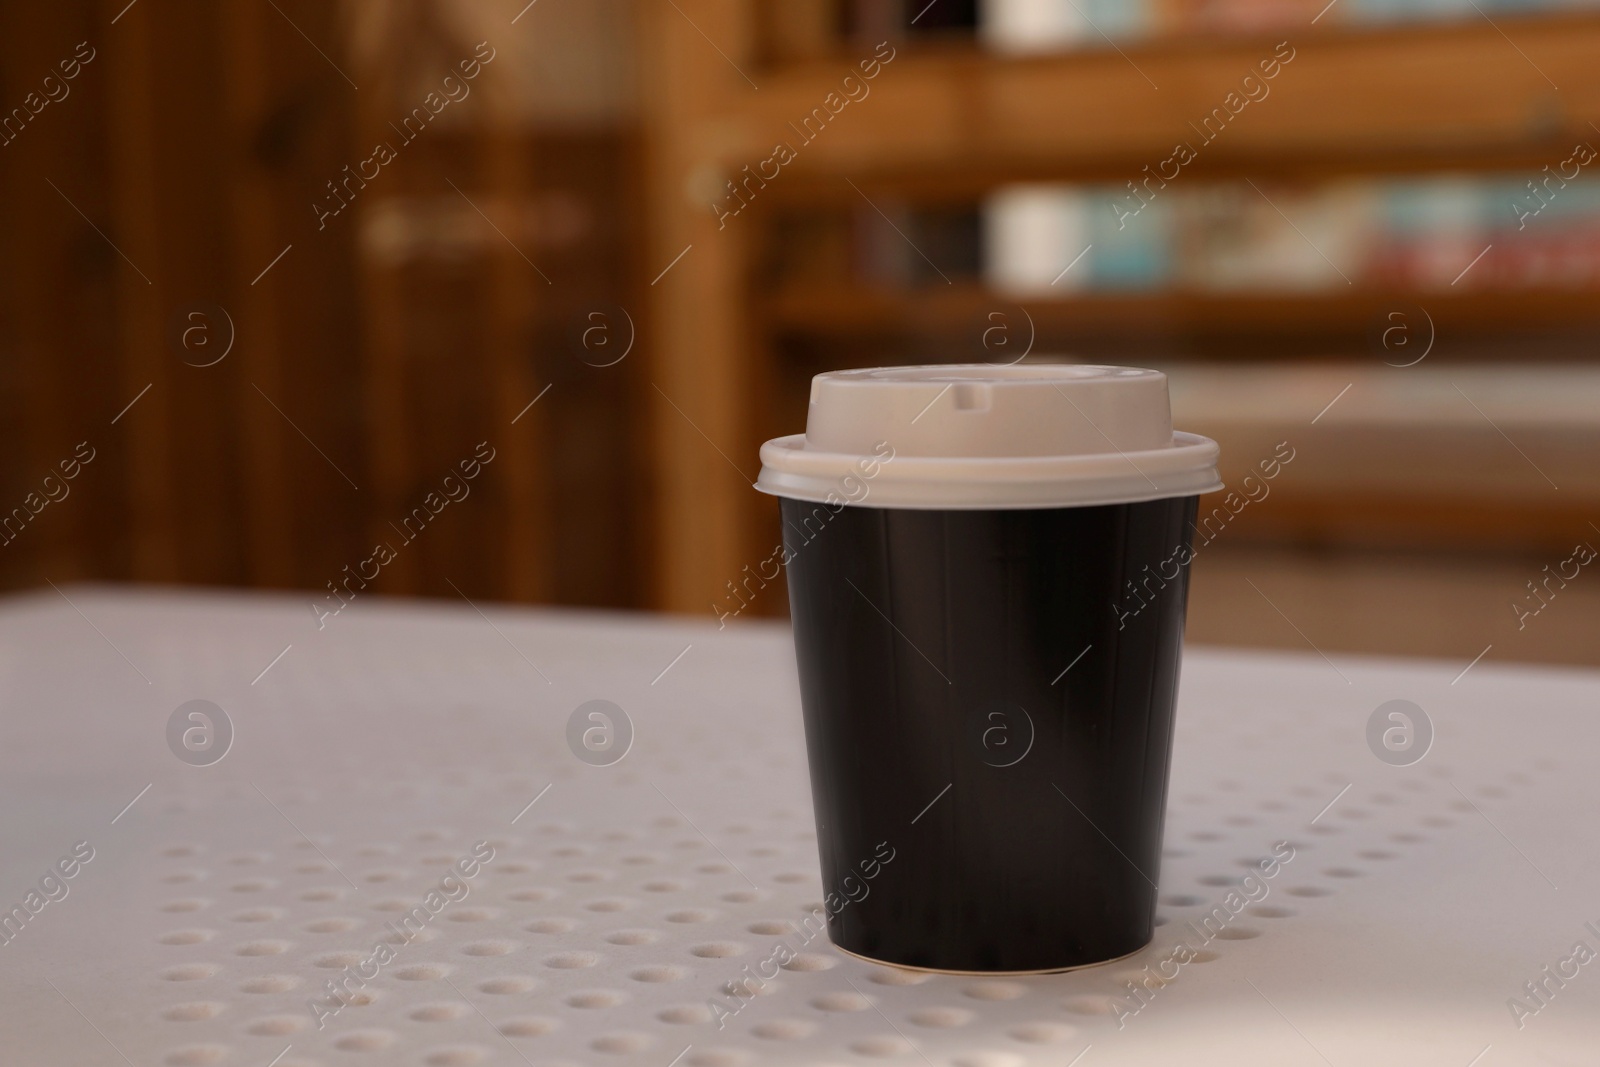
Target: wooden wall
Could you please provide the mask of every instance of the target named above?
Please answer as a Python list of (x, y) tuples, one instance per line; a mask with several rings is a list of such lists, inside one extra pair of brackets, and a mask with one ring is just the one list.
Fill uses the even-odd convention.
[[(583, 328), (601, 311), (620, 350), (637, 267), (628, 248), (636, 138), (621, 124), (532, 128), (511, 105), (492, 62), (473, 83), (474, 93), (401, 152), (340, 216), (320, 221), (313, 205), (416, 103), (474, 48), (429, 22), (429, 3), (394, 3), (393, 33), (358, 51), (336, 5), (304, 0), (220, 5), (191, 0), (92, 3), (36, 6), (10, 17), (0, 40), (0, 109), (23, 108), (0, 149), (0, 519), (0, 588), (103, 579), (327, 590), (386, 538), (401, 550), (369, 591), (625, 605), (641, 602), (639, 526), (646, 496), (630, 462), (644, 368), (637, 355), (609, 368), (583, 346)], [(486, 440), (497, 458), (409, 545), (394, 528)], [(81, 441), (94, 458), (62, 478)], [(91, 57), (66, 81), (59, 61)]]

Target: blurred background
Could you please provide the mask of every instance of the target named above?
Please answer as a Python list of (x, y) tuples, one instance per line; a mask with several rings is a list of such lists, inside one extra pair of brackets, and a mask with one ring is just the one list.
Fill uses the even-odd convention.
[(106, 580), (294, 590), (324, 609), (381, 596), (431, 596), (758, 617), (785, 613), (783, 583), (761, 568), (780, 539), (774, 502), (752, 490), (761, 440), (803, 429), (809, 376), (826, 369), (917, 362), (1061, 360), (1156, 366), (1171, 375), (1176, 425), (1218, 438), (1233, 496), (1203, 499), (1189, 620), (1193, 640), (1274, 647), (1595, 664), (1600, 653), (1600, 474), (1600, 4), (1530, 0), (747, 0), (114, 0), (0, 8), (0, 584), (10, 591)]

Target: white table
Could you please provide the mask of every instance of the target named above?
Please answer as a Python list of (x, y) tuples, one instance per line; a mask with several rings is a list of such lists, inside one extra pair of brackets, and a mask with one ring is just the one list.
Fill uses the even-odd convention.
[[(0, 950), (0, 1060), (7, 1064), (241, 1065), (611, 1063), (721, 1067), (761, 1064), (1078, 1064), (1589, 1065), (1600, 1059), (1600, 960), (1582, 968), (1519, 1028), (1506, 1003), (1583, 941), (1600, 951), (1600, 858), (1596, 846), (1599, 673), (1478, 664), (1452, 684), (1464, 664), (1190, 650), (1185, 666), (1156, 942), (1133, 961), (1043, 978), (985, 979), (908, 974), (842, 957), (820, 938), (719, 1032), (705, 1005), (821, 899), (789, 632), (780, 625), (715, 626), (634, 616), (359, 600), (319, 631), (305, 597), (143, 593), (75, 587), (7, 600), (1, 608), (0, 899), (8, 909), (82, 840), (95, 854)], [(308, 1003), (323, 982), (370, 954), (395, 906), (411, 908), (481, 838), (497, 851), (452, 901), (319, 1031)], [(1125, 979), (1159, 958), (1280, 838), (1297, 849), (1263, 898), (1118, 1026)], [(1363, 730), (1373, 708), (1394, 697), (1413, 700), (1431, 715), (1438, 738), (1420, 763), (1392, 768), (1369, 752)], [(594, 697), (616, 701), (637, 730), (632, 752), (612, 767), (581, 764), (564, 741), (569, 713)], [(209, 767), (186, 766), (167, 748), (166, 723), (178, 705), (200, 697), (224, 707), (237, 732), (228, 756)]]

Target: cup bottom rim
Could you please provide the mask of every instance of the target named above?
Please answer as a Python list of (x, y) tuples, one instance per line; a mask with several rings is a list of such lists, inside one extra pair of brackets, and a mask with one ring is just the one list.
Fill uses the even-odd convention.
[(1011, 977), (1045, 975), (1072, 972), (1124, 961), (1136, 955), (1153, 943), (1153, 936), (1129, 952), (1102, 960), (1056, 967), (1019, 970), (967, 970), (910, 965), (877, 958), (845, 948), (829, 937), (830, 942), (837, 951), (864, 962), (901, 970), (930, 974), (970, 977)]

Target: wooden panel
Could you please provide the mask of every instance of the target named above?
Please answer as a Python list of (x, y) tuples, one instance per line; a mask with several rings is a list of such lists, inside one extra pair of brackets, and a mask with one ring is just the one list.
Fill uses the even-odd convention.
[[(550, 409), (532, 401), (547, 383), (535, 382), (527, 354), (532, 342), (534, 312), (541, 291), (552, 285), (508, 238), (491, 244), (491, 276), (486, 329), (494, 421), (489, 437), (499, 443), (505, 467), (498, 475), (508, 504), (501, 540), (503, 587), (513, 599), (547, 601), (552, 598), (555, 568), (550, 465), (556, 458), (547, 414)], [(487, 189), (492, 203), (517, 204), (526, 196), (531, 184), (527, 141), (516, 134), (505, 104), (490, 91), (484, 105), (495, 109), (482, 138)]]
[[(154, 26), (159, 11), (148, 5), (130, 12), (119, 22), (117, 47), (106, 49), (108, 92), (112, 217), (109, 238), (129, 260), (116, 274), (121, 386), (130, 402), (151, 388), (118, 423), (126, 451), (128, 523), (133, 578), (150, 581), (174, 581), (179, 575), (175, 498), (172, 474), (173, 369), (164, 350), (165, 308), (173, 303), (162, 244), (157, 204), (159, 187), (157, 178)], [(100, 5), (109, 22), (115, 1)]]
[[(515, 82), (504, 58), (476, 83), (473, 98), (406, 151), (349, 210), (321, 225), (314, 207), (343, 169), (371, 153), (371, 133), (422, 98), (415, 81), (386, 85), (391, 76), (435, 78), (474, 50), (439, 28), (447, 13), (439, 0), (344, 6), (297, 0), (220, 7), (197, 0), (150, 4), (48, 5), (0, 40), (0, 91), (16, 102), (84, 39), (98, 51), (70, 91), (0, 151), (0, 188), (15, 217), (0, 234), (0, 427), (0, 510), (22, 504), (49, 470), (87, 438), (98, 457), (12, 544), (0, 537), (0, 588), (85, 578), (296, 586), (319, 599), (381, 540), (398, 540), (392, 526), (485, 438), (500, 454), (465, 504), (383, 571), (372, 592), (453, 595), (447, 577), (475, 595), (635, 606), (643, 599), (634, 548), (653, 544), (634, 498), (649, 494), (626, 464), (646, 451), (633, 439), (641, 361), (603, 372), (570, 359), (565, 330), (590, 307), (628, 308), (643, 322), (642, 301), (628, 292), (640, 230), (629, 196), (636, 142), (616, 120), (560, 130), (529, 126), (527, 110), (490, 92), (496, 76)], [(424, 204), (424, 246), (397, 258), (370, 254), (360, 216), (383, 195)], [(538, 260), (548, 251), (566, 292), (544, 303), (546, 282), (449, 189), (450, 177)], [(399, 33), (356, 61), (348, 18), (363, 11), (391, 15)], [(218, 347), (203, 353), (177, 343), (188, 307), (203, 302), (223, 309), (202, 324)], [(570, 387), (556, 420), (546, 401), (509, 425), (541, 386), (564, 374)], [(234, 345), (212, 366), (196, 365), (223, 348), (230, 320)], [(561, 447), (588, 444), (582, 462), (564, 461)], [(566, 482), (556, 494), (550, 477), (559, 463)], [(584, 546), (558, 560), (559, 544)]]
[[(414, 415), (407, 404), (411, 370), (407, 354), (407, 309), (405, 267), (367, 253), (356, 260), (362, 365), (360, 392), (365, 400), (365, 454), (367, 458), (365, 536), (373, 544), (399, 545), (405, 534), (394, 526), (419, 502), (409, 499), (417, 451), (407, 427)], [(384, 128), (398, 108), (398, 86), (410, 72), (409, 27), (418, 14), (425, 13), (428, 5), (409, 0), (391, 10), (367, 9), (362, 16), (374, 24), (367, 30), (378, 38), (365, 49), (353, 49), (354, 78), (368, 90), (357, 94), (355, 139), (365, 140)], [(413, 596), (421, 589), (422, 561), (417, 550), (403, 551), (384, 570), (386, 592)], [(349, 217), (337, 220), (347, 228), (358, 229), (373, 211), (372, 196), (358, 200)], [(390, 176), (397, 182), (404, 179), (406, 171)]]
[[(103, 539), (92, 501), (105, 498), (114, 459), (81, 471), (77, 478), (63, 481), (58, 464), (72, 458), (77, 442), (88, 440), (100, 460), (109, 441), (106, 422), (116, 410), (100, 411), (122, 389), (106, 387), (114, 368), (109, 355), (113, 270), (126, 269), (121, 259), (49, 183), (69, 183), (86, 211), (98, 211), (104, 197), (102, 141), (96, 121), (103, 82), (91, 61), (66, 80), (57, 66), (94, 34), (92, 11), (56, 4), (36, 11), (12, 32), (0, 34), (0, 88), (11, 123), (0, 138), (0, 201), (7, 205), (6, 224), (0, 227), (0, 261), (8, 266), (0, 295), (0, 446), (9, 461), (0, 472), (0, 582), (10, 586), (39, 580), (68, 581), (93, 571)], [(37, 107), (45, 74), (52, 75), (55, 98), (19, 129), (9, 108), (21, 106), (30, 92)], [(58, 496), (35, 513), (47, 492)]]
[(830, 56), (844, 21), (843, 4), (838, 0), (780, 0), (756, 5), (756, 13), (761, 22), (759, 33), (763, 54), (761, 58), (767, 62), (789, 62)]
[[(257, 20), (265, 79), (258, 113), (241, 115), (226, 136), (237, 154), (237, 172), (265, 184), (245, 197), (262, 196), (262, 215), (238, 234), (232, 286), (249, 315), (251, 294), (267, 288), (259, 317), (242, 324), (234, 389), (247, 458), (239, 471), (249, 520), (271, 505), (271, 468), (254, 450), (275, 453), (282, 466), (288, 545), (280, 550), (294, 568), (286, 583), (322, 597), (344, 566), (368, 556), (372, 546), (363, 526), (372, 500), (344, 479), (367, 485), (363, 453), (365, 404), (361, 386), (355, 227), (347, 216), (321, 230), (311, 203), (326, 194), (326, 184), (352, 157), (354, 114), (359, 95), (328, 57), (349, 69), (339, 6), (278, 0), (282, 13), (266, 5)], [(278, 394), (251, 376), (276, 364)], [(283, 415), (263, 398), (256, 384), (284, 409)]]
[[(271, 99), (270, 19), (279, 17), (269, 9), (250, 5), (225, 5), (222, 10), (224, 41), (232, 59), (225, 67), (228, 120), (233, 133), (229, 140), (232, 247), (232, 356), (242, 372), (234, 401), (242, 445), (240, 466), (251, 491), (244, 494), (247, 573), (252, 584), (283, 586), (291, 583), (295, 562), (284, 433), (288, 429), (263, 401), (265, 397), (284, 397), (280, 321), (285, 273), (268, 272), (246, 282), (251, 271), (263, 271), (285, 247), (276, 240), (283, 229), (276, 215), (270, 174), (251, 151), (249, 134), (266, 121)], [(222, 323), (212, 323), (210, 344), (221, 344)], [(196, 363), (209, 357), (197, 354)]]
[[(287, 476), (281, 444), (292, 430), (255, 390), (257, 384), (296, 412), (336, 454), (340, 446), (275, 369), (284, 346), (327, 346), (310, 377), (325, 381), (351, 343), (329, 308), (351, 307), (347, 292), (311, 256), (250, 285), (280, 250), (286, 199), (303, 216), (306, 170), (323, 170), (328, 129), (345, 138), (305, 78), (305, 55), (322, 71), (327, 63), (284, 18), (189, 1), (164, 5), (99, 4), (86, 9), (50, 8), (36, 38), (5, 37), (27, 53), (11, 69), (43, 72), (84, 42), (95, 51), (62, 98), (10, 149), (6, 171), (20, 219), (0, 253), (14, 282), (0, 328), (0, 345), (20, 353), (16, 398), (35, 420), (6, 449), (5, 485), (35, 481), (85, 439), (96, 453), (64, 502), (54, 505), (6, 561), (5, 584), (92, 577), (218, 583), (321, 584), (292, 572), (296, 542), (311, 554), (349, 558), (344, 511), (318, 499), (314, 481)], [(185, 309), (199, 303), (223, 307), (201, 326), (216, 345), (205, 353), (178, 344)], [(334, 36), (323, 7), (300, 15), (300, 27), (328, 40)], [(228, 320), (234, 327), (234, 347), (211, 367), (193, 365), (225, 350)], [(340, 245), (327, 239), (321, 257), (338, 267)], [(317, 467), (324, 462), (295, 438)]]

